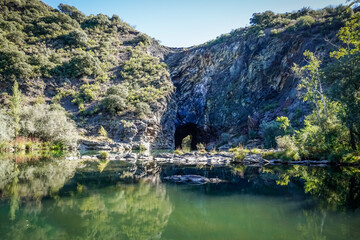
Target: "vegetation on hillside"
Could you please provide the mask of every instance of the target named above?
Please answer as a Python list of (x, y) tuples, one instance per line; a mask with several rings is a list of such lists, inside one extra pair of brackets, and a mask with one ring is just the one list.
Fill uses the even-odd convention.
[(160, 102), (164, 100), (172, 92), (173, 88), (166, 65), (157, 58), (148, 54), (148, 46), (154, 41), (147, 36), (140, 33), (124, 22), (116, 14), (111, 17), (101, 14), (87, 16), (74, 7), (64, 4), (60, 4), (58, 9), (54, 9), (37, 0), (1, 0), (0, 5), (0, 84), (5, 92), (10, 92), (10, 87), (15, 81), (19, 82), (20, 88), (28, 90), (23, 92), (34, 97), (34, 93), (49, 100), (53, 103), (69, 107), (68, 99), (79, 108), (72, 117), (83, 127), (86, 122), (86, 118), (94, 115), (114, 117), (119, 114), (142, 119), (149, 117), (153, 111), (156, 112)]
[(309, 36), (320, 33), (324, 34), (341, 28), (350, 17), (354, 14), (354, 10), (351, 7), (348, 11), (348, 6), (341, 5), (335, 8), (329, 7), (319, 10), (313, 10), (309, 8), (304, 8), (300, 10), (288, 13), (276, 14), (271, 11), (266, 11), (262, 13), (254, 13), (250, 21), (250, 26), (233, 30), (230, 33), (221, 35), (215, 39), (204, 44), (201, 46), (212, 46), (219, 43), (226, 43), (241, 39), (252, 37), (256, 37), (260, 38), (265, 36), (266, 34), (275, 35), (282, 33), (289, 33), (297, 31)]
[(0, 108), (0, 151), (20, 151), (25, 150), (29, 151), (36, 150), (41, 150), (48, 147), (57, 148), (72, 148), (77, 146), (78, 134), (74, 122), (69, 119), (65, 111), (60, 105), (56, 104), (49, 105), (42, 103), (37, 103), (33, 105), (27, 104), (24, 96), (23, 96), (18, 88), (17, 82), (15, 81), (13, 89), (13, 93), (6, 104)]
[[(343, 44), (329, 55), (334, 59), (331, 63), (323, 64), (319, 58), (314, 53), (307, 51), (303, 52), (306, 64), (303, 66), (294, 65), (293, 70), (301, 80), (298, 88), (302, 95), (303, 100), (311, 103), (314, 110), (305, 120), (305, 127), (297, 131), (287, 130), (287, 128), (291, 129), (291, 124), (287, 121), (286, 128), (281, 128), (281, 124), (277, 121), (267, 122), (262, 123), (260, 127), (266, 143), (270, 147), (280, 147), (284, 151), (272, 154), (268, 154), (267, 158), (281, 158), (285, 160), (312, 159), (327, 159), (339, 162), (350, 163), (360, 162), (360, 87), (359, 81), (360, 71), (360, 40), (359, 36), (360, 18), (359, 11), (350, 18), (340, 30), (337, 35)], [(351, 11), (351, 7), (350, 9), (343, 11)]]

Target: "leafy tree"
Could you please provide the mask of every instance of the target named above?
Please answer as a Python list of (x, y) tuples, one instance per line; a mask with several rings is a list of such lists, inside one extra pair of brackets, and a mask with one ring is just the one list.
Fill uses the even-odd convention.
[(78, 22), (82, 22), (86, 17), (87, 16), (73, 6), (68, 5), (64, 4), (61, 3), (58, 7), (60, 11), (68, 15), (72, 18), (78, 21)]
[(253, 25), (257, 25), (261, 26), (270, 27), (273, 25), (273, 21), (276, 16), (274, 12), (270, 11), (266, 11), (263, 13), (254, 13), (251, 19), (250, 20), (250, 24)]
[(32, 70), (30, 65), (28, 64), (27, 60), (28, 58), (23, 51), (19, 51), (16, 47), (11, 46), (11, 47), (0, 49), (0, 75), (1, 73), (4, 78), (16, 79), (17, 78), (25, 78), (29, 77)]
[[(327, 117), (327, 113), (325, 97), (323, 90), (322, 83), (322, 79), (323, 75), (320, 69), (321, 62), (313, 53), (309, 51), (305, 51), (304, 54), (305, 60), (308, 64), (300, 68), (297, 64), (294, 64), (293, 68), (292, 68), (295, 73), (300, 77), (301, 81), (298, 86), (298, 90), (304, 90), (303, 99), (305, 101), (310, 101), (314, 104), (316, 108), (316, 112), (319, 123), (321, 122), (320, 116), (320, 111), (324, 111), (325, 117)], [(320, 108), (318, 100), (321, 100), (322, 105)]]
[(10, 99), (10, 109), (9, 113), (12, 118), (13, 118), (14, 131), (14, 135), (15, 139), (18, 135), (20, 130), (20, 118), (22, 111), (22, 104), (23, 98), (20, 90), (19, 89), (18, 83), (16, 80), (15, 82), (12, 89), (12, 95)]
[(337, 51), (332, 52), (330, 55), (336, 59), (334, 63), (329, 65), (326, 70), (328, 81), (332, 84), (330, 97), (334, 100), (341, 102), (345, 112), (341, 117), (350, 131), (350, 142), (353, 149), (355, 149), (359, 146), (360, 142), (360, 84), (359, 80), (360, 76), (360, 38), (359, 34), (360, 22), (360, 13), (356, 13), (351, 20), (346, 23), (345, 27), (341, 28), (338, 34), (339, 39), (344, 43), (344, 47), (340, 47)]

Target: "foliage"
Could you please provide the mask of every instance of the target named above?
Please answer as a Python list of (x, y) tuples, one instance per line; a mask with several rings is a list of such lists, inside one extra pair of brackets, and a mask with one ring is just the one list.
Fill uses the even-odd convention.
[(182, 142), (181, 147), (182, 151), (186, 153), (186, 152), (190, 152), (191, 150), (191, 145), (192, 137), (193, 136), (189, 135), (183, 139)]
[(13, 126), (13, 119), (9, 116), (3, 111), (0, 111), (0, 142), (7, 141), (11, 140), (12, 139), (14, 135)]
[(109, 113), (114, 114), (115, 114), (122, 111), (126, 109), (127, 106), (125, 100), (119, 96), (117, 95), (109, 95), (108, 97), (107, 95), (103, 101), (103, 104), (105, 108)]
[(98, 134), (102, 137), (107, 138), (108, 137), (108, 133), (103, 126), (101, 126), (98, 132)]
[(347, 22), (345, 27), (341, 28), (338, 34), (339, 39), (345, 44), (336, 51), (329, 54), (337, 60), (334, 63), (327, 66), (326, 71), (327, 80), (332, 86), (329, 96), (332, 100), (340, 102), (343, 108), (344, 112), (339, 116), (349, 130), (349, 137), (351, 146), (354, 150), (359, 148), (360, 142), (360, 96), (360, 85), (358, 80), (360, 75), (360, 39), (359, 35), (360, 19), (360, 13), (358, 12)]
[(109, 158), (109, 156), (108, 152), (104, 151), (100, 151), (99, 154), (98, 158), (102, 160), (105, 160)]
[(91, 55), (92, 54), (86, 53), (81, 52), (77, 54), (69, 61), (69, 63), (68, 64), (64, 64), (64, 70), (66, 74), (71, 76), (74, 77), (78, 77), (91, 76), (95, 77), (103, 73), (100, 65), (100, 61), (96, 58)]
[(20, 51), (19, 51), (17, 47), (11, 46), (12, 47), (0, 48), (0, 72), (1, 76), (0, 80), (4, 81), (8, 78), (10, 79), (25, 78), (29, 77), (32, 71), (31, 67), (28, 63), (28, 56), (26, 56), (24, 52)]
[(275, 138), (283, 134), (283, 130), (281, 128), (281, 123), (276, 121), (272, 121), (268, 122), (263, 121), (260, 125), (260, 130), (264, 139), (265, 139), (265, 146), (269, 148), (275, 148), (276, 146), (276, 142)]
[(307, 158), (320, 159), (322, 158), (329, 159), (339, 160), (340, 156), (346, 152), (348, 148), (349, 144), (349, 140), (348, 136), (349, 132), (338, 117), (338, 115), (342, 108), (340, 104), (334, 103), (330, 103), (328, 110), (328, 117), (324, 119), (324, 112), (320, 115), (323, 120), (319, 123), (317, 118), (317, 114), (314, 112), (310, 115), (306, 117), (305, 122), (305, 127), (296, 133), (296, 138), (302, 155)]
[(126, 110), (127, 111), (134, 112), (139, 118), (145, 118), (152, 113), (150, 105), (165, 99), (165, 97), (173, 91), (173, 86), (169, 78), (169, 73), (164, 63), (160, 63), (159, 59), (151, 56), (145, 53), (144, 45), (141, 42), (132, 52), (131, 58), (123, 63), (123, 68), (120, 74), (123, 79), (123, 83), (110, 87), (107, 91), (106, 96), (103, 101), (106, 111), (113, 115)]
[(65, 146), (71, 147), (75, 147), (77, 143), (78, 135), (75, 124), (67, 118), (65, 110), (58, 105), (54, 105), (36, 104), (38, 105), (24, 107), (24, 108), (21, 114), (21, 121), (20, 123), (21, 127), (20, 134), (25, 137), (36, 138), (56, 144), (61, 144)]
[(182, 155), (184, 152), (179, 148), (175, 150), (174, 149), (174, 154), (178, 155)]
[(64, 4), (61, 3), (58, 7), (60, 11), (68, 15), (72, 18), (79, 22), (81, 22), (86, 18), (85, 14), (84, 14), (73, 6), (68, 5)]
[(67, 44), (76, 48), (77, 47), (84, 47), (87, 45), (88, 39), (87, 34), (83, 31), (76, 29), (75, 30), (69, 33), (65, 38), (66, 44)]
[(205, 145), (202, 143), (198, 143), (196, 146), (197, 150), (200, 151), (205, 151)]
[(146, 118), (146, 116), (150, 115), (152, 112), (150, 106), (145, 102), (138, 102), (140, 103), (136, 103), (135, 106), (137, 115), (141, 118)]
[(20, 117), (22, 109), (21, 110), (23, 98), (20, 90), (19, 89), (18, 83), (16, 80), (15, 82), (12, 89), (13, 92), (11, 97), (10, 100), (10, 105), (9, 114), (13, 119), (14, 136), (15, 138), (18, 136), (20, 128)]
[[(303, 97), (303, 101), (311, 101), (316, 108), (316, 112), (319, 123), (321, 121), (320, 116), (320, 111), (324, 112), (325, 117), (327, 116), (326, 101), (325, 96), (323, 91), (322, 82), (323, 74), (320, 70), (320, 66), (321, 62), (313, 53), (309, 51), (305, 51), (304, 54), (305, 60), (308, 64), (300, 68), (297, 64), (294, 64), (293, 68), (292, 68), (295, 73), (302, 79), (298, 87), (299, 90), (304, 90)], [(321, 100), (321, 105), (319, 105), (319, 100)]]
[(301, 29), (307, 28), (311, 26), (311, 25), (315, 23), (315, 19), (311, 16), (307, 15), (306, 16), (302, 16), (297, 19), (296, 28)]

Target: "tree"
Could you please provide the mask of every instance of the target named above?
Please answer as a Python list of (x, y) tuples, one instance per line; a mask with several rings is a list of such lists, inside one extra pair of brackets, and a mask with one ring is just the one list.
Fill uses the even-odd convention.
[(333, 52), (329, 55), (337, 60), (334, 63), (329, 65), (326, 69), (327, 78), (332, 87), (329, 96), (334, 100), (342, 103), (345, 113), (341, 117), (350, 131), (350, 142), (353, 149), (356, 149), (360, 142), (360, 84), (359, 80), (360, 76), (360, 37), (359, 33), (360, 23), (360, 13), (356, 13), (346, 24), (343, 28), (341, 28), (338, 34), (339, 39), (344, 43), (344, 47), (340, 47), (337, 51)]
[[(318, 59), (313, 53), (309, 51), (305, 51), (304, 54), (305, 60), (308, 64), (300, 68), (296, 63), (292, 69), (296, 74), (296, 75), (300, 77), (301, 81), (298, 86), (298, 90), (305, 90), (303, 97), (303, 101), (311, 101), (315, 105), (316, 109), (317, 116), (319, 123), (321, 122), (320, 113), (322, 110), (327, 118), (327, 113), (325, 97), (323, 90), (322, 83), (323, 74), (320, 70), (321, 60)], [(318, 101), (321, 100), (322, 106), (321, 110)]]
[(18, 83), (19, 82), (15, 81), (12, 90), (12, 95), (10, 99), (10, 108), (9, 115), (13, 118), (14, 124), (14, 136), (15, 138), (18, 136), (20, 129), (20, 122), (21, 110), (21, 106), (23, 98), (20, 90), (19, 89)]
[(58, 7), (60, 11), (68, 15), (72, 18), (78, 21), (78, 22), (82, 22), (86, 17), (87, 16), (73, 6), (68, 5), (64, 4), (60, 4)]
[(257, 25), (265, 27), (270, 27), (273, 25), (273, 21), (276, 16), (274, 12), (270, 11), (266, 11), (263, 13), (254, 13), (251, 19), (250, 20), (250, 24), (253, 25)]

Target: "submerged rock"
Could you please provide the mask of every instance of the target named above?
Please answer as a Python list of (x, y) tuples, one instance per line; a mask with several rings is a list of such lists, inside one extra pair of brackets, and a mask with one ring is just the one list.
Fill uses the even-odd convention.
[(174, 175), (172, 176), (164, 177), (164, 180), (167, 181), (178, 183), (193, 184), (199, 184), (216, 183), (224, 182), (225, 181), (218, 178), (208, 178), (198, 175)]

